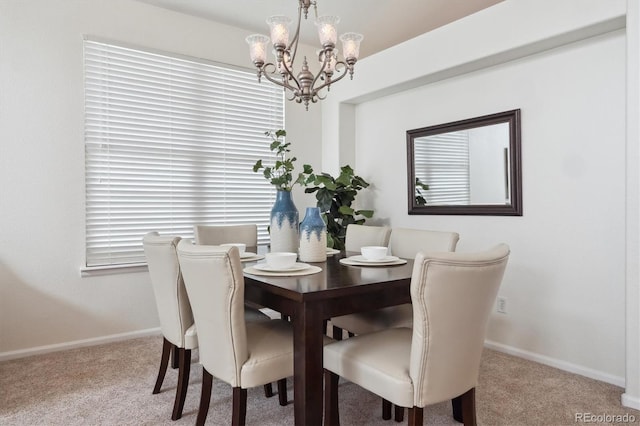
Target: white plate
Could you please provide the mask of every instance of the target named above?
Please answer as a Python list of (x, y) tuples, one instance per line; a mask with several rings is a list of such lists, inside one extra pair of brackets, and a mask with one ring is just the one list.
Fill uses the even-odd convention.
[(330, 248), (326, 248), (326, 252), (327, 256), (330, 256), (335, 254), (340, 253), (340, 251), (336, 249)]
[(362, 263), (373, 263), (371, 264), (379, 263), (384, 263), (393, 262), (398, 260), (400, 259), (396, 256), (386, 256), (381, 259), (374, 260), (372, 259), (367, 259), (361, 255), (355, 255), (357, 256), (352, 256), (348, 257), (348, 259), (354, 261)]
[(255, 253), (249, 252), (245, 252), (241, 254), (240, 253), (240, 258), (243, 259), (253, 257), (258, 255)]
[(265, 263), (259, 263), (253, 266), (255, 269), (263, 271), (272, 272), (287, 272), (300, 271), (308, 268), (312, 266), (305, 263), (301, 263), (297, 262), (292, 267), (286, 268), (274, 268)]
[(362, 262), (357, 260), (353, 260), (351, 256), (350, 258), (343, 258), (338, 261), (344, 265), (354, 266), (371, 267), (373, 268), (378, 267), (393, 266), (406, 264), (408, 260), (396, 258), (398, 259), (385, 262)]

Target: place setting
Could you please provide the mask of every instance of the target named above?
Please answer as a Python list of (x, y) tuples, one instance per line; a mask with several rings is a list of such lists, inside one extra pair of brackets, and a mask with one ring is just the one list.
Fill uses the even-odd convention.
[(301, 262), (297, 262), (297, 253), (283, 252), (272, 252), (264, 255), (265, 261), (245, 268), (244, 272), (248, 274), (267, 276), (301, 276), (315, 274), (322, 270), (320, 267)]
[(246, 251), (246, 244), (242, 243), (227, 243), (219, 245), (222, 247), (229, 247), (234, 246), (238, 248), (240, 255), (241, 262), (246, 262), (262, 260), (266, 256), (251, 252)]
[(365, 266), (369, 267), (402, 265), (407, 263), (407, 261), (396, 256), (388, 255), (388, 248), (381, 246), (365, 246), (361, 248), (361, 254), (347, 257), (347, 258), (340, 259), (340, 263), (349, 266)]

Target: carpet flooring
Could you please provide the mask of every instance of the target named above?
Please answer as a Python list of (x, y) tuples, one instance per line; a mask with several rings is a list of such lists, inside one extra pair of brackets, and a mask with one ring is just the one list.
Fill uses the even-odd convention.
[[(162, 339), (159, 335), (125, 341), (29, 357), (0, 363), (0, 426), (57, 425), (193, 425), (196, 420), (202, 374), (194, 351), (190, 382), (183, 417), (175, 422), (170, 420), (178, 371), (169, 369), (160, 394), (151, 395), (157, 372)], [(582, 423), (595, 424), (640, 424), (640, 412), (620, 405), (620, 397), (624, 390), (618, 387), (491, 350), (484, 349), (479, 382), (476, 393), (478, 423), (482, 425), (573, 425)], [(341, 381), (339, 388), (341, 424), (345, 426), (370, 425), (394, 425), (393, 420), (382, 421), (380, 399), (352, 383)], [(265, 399), (262, 387), (250, 389), (248, 393), (247, 424), (266, 426), (293, 425), (292, 382), (291, 377), (288, 381), (289, 405), (280, 407), (277, 396)], [(231, 401), (231, 387), (215, 380), (207, 425), (230, 425)], [(451, 416), (450, 402), (428, 406), (425, 411), (425, 425), (459, 425)]]

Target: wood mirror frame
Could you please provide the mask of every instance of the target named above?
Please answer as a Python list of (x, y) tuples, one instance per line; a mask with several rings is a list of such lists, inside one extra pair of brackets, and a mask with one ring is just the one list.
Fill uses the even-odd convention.
[[(517, 109), (454, 122), (410, 130), (406, 131), (407, 145), (407, 160), (408, 214), (413, 215), (495, 215), (522, 216), (522, 187), (520, 110)], [(416, 183), (415, 150), (416, 139), (446, 133), (455, 132), (503, 123), (508, 123), (508, 151), (505, 147), (505, 177), (506, 181), (505, 194), (508, 194), (508, 201), (503, 204), (421, 204), (417, 201)]]

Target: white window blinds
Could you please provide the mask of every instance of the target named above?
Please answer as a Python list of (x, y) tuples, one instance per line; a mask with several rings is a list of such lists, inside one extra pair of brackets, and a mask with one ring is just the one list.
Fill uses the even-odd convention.
[(141, 237), (151, 231), (191, 238), (194, 224), (259, 224), (259, 242), (266, 242), (270, 211), (275, 198), (275, 190), (260, 173), (253, 173), (252, 167), (256, 160), (273, 158), (265, 131), (283, 128), (284, 100), (282, 90), (266, 82), (258, 83), (254, 73), (226, 67), (196, 59), (140, 50), (87, 39), (84, 43), (85, 63), (86, 267), (145, 263)]
[(469, 143), (468, 130), (434, 135), (417, 139), (415, 145), (415, 174), (421, 183), (429, 185), (429, 190), (421, 191), (426, 200), (428, 205), (468, 205), (470, 200), (469, 162)]

